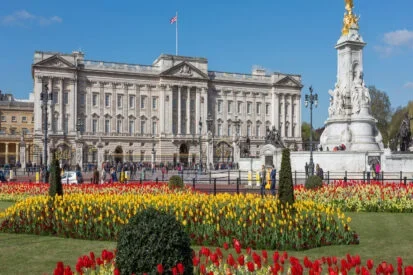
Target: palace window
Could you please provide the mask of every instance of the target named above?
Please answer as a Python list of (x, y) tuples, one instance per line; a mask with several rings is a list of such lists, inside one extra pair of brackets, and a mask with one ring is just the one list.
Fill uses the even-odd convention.
[(110, 121), (111, 120), (107, 119), (105, 121), (105, 134), (109, 134), (110, 132)]
[(0, 128), (0, 134), (6, 134), (6, 128)]
[(256, 103), (256, 113), (259, 114), (261, 113), (261, 103)]
[(1, 121), (4, 122), (6, 122), (6, 116), (2, 115), (1, 117)]
[(250, 114), (251, 114), (251, 108), (252, 104), (253, 103), (249, 102), (247, 104), (247, 113)]
[(153, 110), (157, 109), (157, 98), (156, 97), (152, 97), (152, 108)]
[(266, 115), (269, 115), (270, 114), (269, 109), (270, 111), (270, 105), (268, 104), (266, 104), (266, 110), (265, 111)]
[(231, 113), (232, 111), (232, 101), (228, 101), (228, 113)]
[(247, 136), (251, 136), (251, 126), (249, 123), (247, 126)]
[(232, 125), (230, 124), (228, 124), (227, 132), (227, 136), (232, 136)]
[(27, 122), (27, 117), (26, 116), (22, 116), (22, 122), (25, 123)]
[(63, 131), (64, 129), (64, 134), (68, 134), (68, 127), (69, 121), (69, 117), (66, 116), (64, 119), (64, 127)]
[(242, 106), (242, 102), (238, 102), (237, 105), (237, 113), (241, 113)]
[(10, 131), (10, 135), (15, 135), (16, 133), (16, 128), (11, 128)]
[(152, 123), (152, 135), (156, 135), (157, 133), (157, 123), (158, 122), (154, 121)]
[(57, 104), (58, 102), (58, 93), (57, 92), (53, 92), (53, 100), (52, 98), (53, 104)]
[(145, 121), (143, 120), (142, 119), (141, 123), (140, 127), (141, 125), (140, 130), (141, 134), (144, 134), (145, 132)]
[(260, 125), (256, 125), (256, 136), (259, 137), (260, 137)]
[(96, 134), (97, 130), (97, 123), (98, 123), (97, 119), (93, 119), (92, 122), (92, 133), (95, 134)]
[(106, 94), (105, 97), (105, 107), (110, 107), (110, 94)]
[(129, 108), (133, 109), (134, 107), (135, 109), (135, 96), (131, 96), (133, 95), (129, 96)]
[(222, 102), (220, 99), (218, 102), (217, 109), (218, 113), (221, 113), (222, 111)]
[(132, 135), (134, 134), (134, 120), (130, 119), (129, 122), (129, 134)]
[(30, 130), (26, 128), (22, 128), (22, 132), (25, 136), (26, 135), (30, 134)]
[(67, 106), (68, 102), (68, 92), (64, 92), (63, 95), (63, 104), (66, 104)]
[(123, 95), (118, 95), (117, 98), (117, 104), (118, 108), (122, 108)]
[(220, 123), (218, 123), (217, 132), (217, 136), (221, 136), (222, 134), (222, 124)]
[(16, 121), (16, 116), (12, 116), (12, 122), (16, 122), (17, 120)]
[(144, 109), (145, 107), (145, 96), (141, 96), (141, 109)]
[(117, 121), (117, 130), (116, 128), (117, 132), (117, 133), (121, 133), (122, 131), (122, 121), (123, 120), (119, 119)]
[(98, 106), (98, 94), (94, 93), (92, 96), (92, 104), (94, 107)]

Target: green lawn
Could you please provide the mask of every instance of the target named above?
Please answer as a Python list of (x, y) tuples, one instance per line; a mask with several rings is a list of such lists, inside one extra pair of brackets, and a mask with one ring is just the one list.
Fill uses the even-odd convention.
[[(396, 256), (401, 256), (406, 264), (413, 264), (413, 254), (410, 250), (413, 246), (413, 234), (409, 233), (413, 225), (413, 214), (373, 213), (347, 213), (352, 218), (351, 227), (360, 235), (360, 244), (349, 246), (334, 246), (318, 248), (300, 252), (289, 251), (289, 254), (299, 257), (308, 256), (313, 259), (325, 256), (345, 256), (347, 252), (353, 255), (357, 254), (361, 256), (364, 263), (369, 258), (373, 259), (376, 263), (383, 260), (396, 264)], [(17, 234), (0, 234), (0, 274), (52, 274), (57, 261), (63, 261), (74, 269), (78, 257), (93, 251), (98, 254), (105, 248), (114, 250), (116, 243), (112, 242), (92, 241)], [(10, 203), (0, 202), (0, 209), (4, 209)], [(192, 247), (196, 250), (200, 247)]]

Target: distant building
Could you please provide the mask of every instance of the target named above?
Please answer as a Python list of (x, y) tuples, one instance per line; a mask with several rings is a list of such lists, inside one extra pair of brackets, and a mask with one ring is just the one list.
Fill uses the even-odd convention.
[[(213, 120), (212, 130), (214, 143), (213, 162), (231, 162), (233, 158), (233, 139), (236, 134), (243, 140), (250, 137), (252, 156), (258, 154), (260, 146), (264, 144), (267, 129), (275, 126), (279, 131), (284, 144), (301, 147), (301, 76), (279, 73), (267, 74), (264, 70), (256, 69), (250, 74), (208, 71), (208, 59), (161, 54), (151, 65), (124, 64), (85, 60), (82, 52), (74, 52), (70, 54), (36, 51), (33, 64), (35, 125), (34, 143), (42, 148), (43, 130), (42, 124), (43, 118), (40, 96), (46, 85), (53, 94), (53, 98), (48, 107), (48, 121), (50, 146), (58, 149), (61, 160), (76, 163), (95, 163), (106, 160), (113, 161), (151, 161), (152, 149), (156, 151), (156, 162), (185, 163), (199, 163), (199, 135), (201, 135), (203, 162), (206, 162), (207, 125), (206, 120), (209, 113)], [(198, 129), (201, 121), (202, 129)]]
[[(20, 160), (20, 152), (21, 148), (25, 149), (26, 161), (30, 160), (33, 161), (33, 153), (34, 149), (33, 144), (34, 118), (33, 112), (34, 104), (33, 97), (28, 100), (15, 99), (12, 94), (3, 94), (0, 90), (0, 166), (7, 164), (15, 165)], [(22, 140), (25, 144), (25, 147), (20, 147)]]

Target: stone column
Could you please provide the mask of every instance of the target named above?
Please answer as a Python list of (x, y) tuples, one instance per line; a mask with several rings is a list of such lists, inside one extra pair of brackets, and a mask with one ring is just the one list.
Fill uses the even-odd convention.
[(124, 133), (128, 133), (129, 136), (129, 128), (128, 130), (129, 124), (129, 119), (128, 115), (129, 105), (129, 84), (127, 83), (123, 83), (124, 89), (124, 93), (122, 103), (122, 111), (124, 119), (123, 118), (122, 128), (123, 128), (122, 132)]
[(68, 125), (68, 132), (71, 133), (75, 133), (76, 129), (76, 123), (75, 119), (76, 119), (75, 115), (76, 111), (75, 106), (75, 99), (76, 101), (75, 95), (76, 91), (75, 90), (76, 87), (75, 82), (77, 82), (73, 79), (70, 79), (70, 92), (68, 96), (69, 98), (67, 108), (68, 111), (67, 114), (69, 116)]
[(160, 134), (163, 135), (165, 134), (165, 111), (166, 113), (165, 106), (165, 100), (166, 86), (164, 85), (158, 87), (159, 91), (160, 105), (158, 109), (159, 109), (160, 129)]
[(117, 102), (116, 83), (111, 83), (112, 87), (111, 108), (110, 106), (111, 112), (110, 133), (116, 133), (117, 129), (117, 118), (116, 116)]
[(173, 87), (174, 86), (168, 85), (166, 91), (166, 97), (167, 101), (165, 111), (165, 121), (164, 125), (165, 129), (165, 133), (170, 134), (172, 134), (173, 128), (173, 123), (175, 123), (173, 120), (173, 95), (172, 91)]
[(103, 162), (105, 161), (104, 158), (104, 152), (103, 147), (104, 147), (102, 143), (100, 141), (97, 146), (98, 150), (98, 167), (99, 171), (101, 171)]
[(100, 87), (100, 94), (99, 111), (100, 115), (98, 125), (98, 130), (96, 130), (100, 133), (104, 133), (105, 119), (104, 115), (105, 113), (104, 108), (105, 110), (105, 91), (104, 87), (105, 85), (104, 81), (99, 83)]
[(7, 141), (5, 144), (5, 164), (8, 163), (9, 163), (9, 147), (8, 149), (9, 144)]
[(292, 137), (293, 120), (293, 114), (292, 116), (294, 106), (293, 101), (293, 96), (291, 95), (289, 95), (289, 105), (291, 106), (288, 106), (288, 121), (290, 122), (288, 130), (288, 136), (291, 137)]
[[(53, 116), (52, 107), (53, 101), (48, 99), (47, 103), (48, 105), (47, 109), (48, 115), (48, 120), (47, 118), (48, 128), (48, 132), (51, 133), (52, 133), (52, 122)], [(49, 98), (49, 94), (53, 94), (53, 81), (51, 77), (48, 80), (48, 95), (47, 95)]]
[(298, 95), (296, 97), (296, 113), (295, 111), (296, 117), (296, 124), (295, 137), (300, 138), (302, 137), (301, 132), (301, 126), (302, 122), (301, 113), (301, 97), (302, 96)]
[(201, 115), (200, 109), (201, 103), (201, 94), (200, 96), (201, 91), (200, 88), (196, 87), (196, 96), (195, 100), (196, 104), (195, 111), (195, 132), (198, 136), (200, 134), (198, 124), (199, 126), (199, 122)]
[[(23, 137), (21, 141), (18, 145), (17, 143), (16, 145), (16, 149), (19, 144), (20, 149), (20, 153), (19, 157), (21, 165), (21, 168), (24, 169), (26, 168), (26, 145), (23, 139)], [(17, 149), (16, 150), (17, 152)]]
[(42, 124), (42, 112), (41, 103), (42, 105), (41, 97), (41, 93), (43, 89), (43, 86), (42, 77), (38, 76), (35, 76), (34, 81), (35, 81), (34, 86), (35, 97), (34, 100), (34, 119), (35, 117), (34, 126), (34, 130), (36, 134), (42, 134), (43, 129)]
[(64, 104), (63, 100), (64, 86), (64, 78), (60, 78), (59, 81), (59, 91), (58, 96), (59, 112), (58, 129), (59, 134), (63, 134), (64, 116)]
[(252, 120), (253, 124), (255, 127), (256, 128), (252, 131), (254, 131), (257, 137), (261, 136), (259, 135), (261, 134), (256, 132), (257, 127), (258, 123), (257, 125), (256, 112), (256, 96), (254, 92), (251, 92), (253, 100), (252, 105), (253, 105), (252, 108)]
[[(202, 134), (206, 134), (207, 132), (206, 121), (208, 114), (208, 88), (206, 87), (207, 88), (203, 88), (204, 94), (203, 110), (202, 110), (201, 114), (203, 114), (202, 117), (203, 129), (203, 133), (199, 133)], [(198, 127), (198, 126), (199, 125), (195, 126)]]
[(285, 113), (285, 94), (281, 94), (280, 96), (281, 106), (280, 124), (281, 128), (281, 137), (285, 138), (284, 137), (286, 136), (285, 129), (286, 116)]
[(187, 90), (186, 108), (186, 135), (190, 135), (191, 134), (190, 130), (191, 122), (190, 103), (190, 88), (188, 85)]
[(76, 164), (78, 164), (82, 169), (83, 165), (83, 144), (79, 141), (77, 141), (76, 144)]
[(135, 100), (136, 105), (135, 112), (135, 116), (137, 119), (136, 123), (135, 121), (135, 126), (138, 126), (135, 128), (135, 132), (141, 133), (140, 132), (141, 117), (140, 119), (141, 102), (140, 85), (138, 84), (135, 85), (136, 95), (136, 102)]
[(178, 116), (177, 114), (178, 120), (178, 133), (176, 134), (180, 135), (182, 134), (181, 127), (181, 91), (183, 88), (182, 86), (178, 86)]
[(279, 118), (280, 113), (279, 108), (279, 97), (278, 93), (274, 92), (276, 91), (274, 89), (272, 97), (273, 96), (272, 104), (273, 104), (272, 108), (273, 124), (277, 130), (277, 131), (279, 130), (279, 126), (280, 116)]

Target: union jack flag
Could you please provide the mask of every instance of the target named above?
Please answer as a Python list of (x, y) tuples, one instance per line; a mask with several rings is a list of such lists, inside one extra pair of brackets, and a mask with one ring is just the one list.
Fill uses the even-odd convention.
[(175, 16), (170, 19), (170, 24), (172, 24), (176, 22), (177, 20), (177, 15)]

